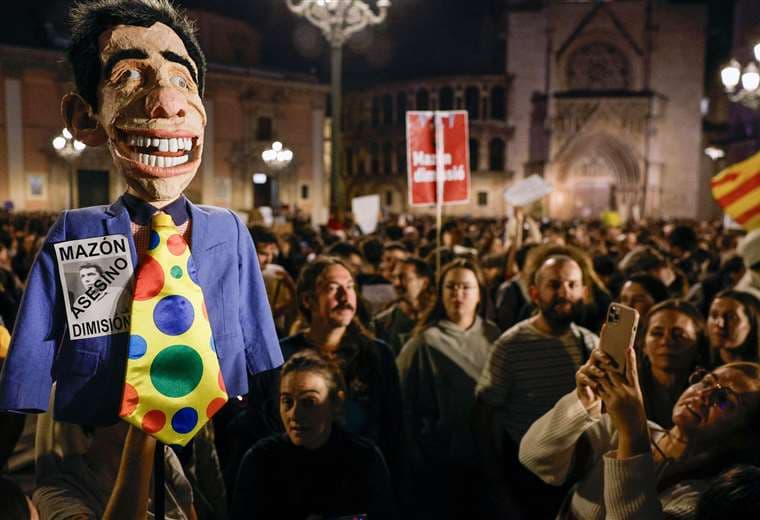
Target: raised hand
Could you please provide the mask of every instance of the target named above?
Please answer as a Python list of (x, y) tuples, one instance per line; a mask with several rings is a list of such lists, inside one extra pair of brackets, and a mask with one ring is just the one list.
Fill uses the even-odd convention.
[(637, 374), (635, 352), (630, 348), (627, 352), (627, 364), (625, 374), (620, 373), (609, 365), (600, 367), (605, 376), (597, 379), (597, 391), (604, 403), (606, 410), (619, 434), (618, 453), (618, 458), (625, 458), (649, 451), (649, 433), (644, 405)]
[(609, 356), (597, 348), (591, 354), (588, 360), (576, 373), (576, 388), (579, 399), (589, 413), (596, 416), (600, 415), (600, 407), (596, 406), (600, 399), (599, 388), (599, 380), (605, 377), (605, 371), (600, 367), (609, 367), (610, 370), (614, 370), (614, 360)]

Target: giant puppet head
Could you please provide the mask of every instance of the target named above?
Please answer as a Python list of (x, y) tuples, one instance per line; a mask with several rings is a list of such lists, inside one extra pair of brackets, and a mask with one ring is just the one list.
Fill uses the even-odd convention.
[(75, 138), (90, 146), (107, 145), (117, 168), (125, 178), (131, 192), (146, 201), (170, 201), (178, 197), (191, 181), (200, 165), (206, 116), (202, 101), (206, 63), (195, 36), (192, 23), (166, 0), (95, 0), (81, 3), (72, 9), (72, 41), (69, 58), (74, 70), (77, 92), (66, 95), (62, 103), (62, 112), (67, 126)]

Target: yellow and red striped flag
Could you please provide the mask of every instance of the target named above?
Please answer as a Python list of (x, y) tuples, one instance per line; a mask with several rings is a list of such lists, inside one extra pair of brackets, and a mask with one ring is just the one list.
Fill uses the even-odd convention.
[(722, 171), (711, 180), (711, 184), (713, 196), (728, 216), (748, 231), (760, 228), (760, 152), (743, 161), (728, 167)]

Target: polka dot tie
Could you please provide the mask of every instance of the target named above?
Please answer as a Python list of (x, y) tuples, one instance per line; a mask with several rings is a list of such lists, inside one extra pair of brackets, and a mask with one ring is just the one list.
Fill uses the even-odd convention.
[(120, 417), (166, 444), (186, 445), (206, 422), (225, 404), (228, 399), (201, 288), (198, 284), (197, 274), (189, 248), (168, 214), (158, 213), (153, 217), (148, 248), (137, 270), (131, 317), (130, 337), (125, 384), (120, 412)]

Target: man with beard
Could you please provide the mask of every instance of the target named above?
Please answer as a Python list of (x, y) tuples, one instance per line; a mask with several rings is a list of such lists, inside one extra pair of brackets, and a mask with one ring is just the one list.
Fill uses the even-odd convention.
[(495, 344), (477, 387), (476, 426), (481, 437), (489, 477), (492, 485), (491, 494), (499, 502), (502, 509), (518, 518), (554, 518), (565, 490), (545, 485), (521, 466), (517, 458), (520, 440), (532, 423), (546, 412), (566, 393), (574, 389), (576, 372), (599, 340), (594, 334), (575, 324), (582, 314), (587, 290), (580, 265), (568, 255), (553, 255), (544, 260), (535, 272), (529, 292), (537, 311), (536, 315), (515, 325), (504, 333)]
[[(393, 477), (399, 461), (402, 412), (400, 383), (393, 353), (387, 344), (371, 337), (357, 319), (357, 290), (354, 277), (347, 262), (337, 257), (322, 256), (305, 266), (297, 283), (296, 296), (306, 329), (281, 341), (281, 350), (286, 361), (294, 354), (305, 349), (312, 349), (339, 365), (346, 382), (344, 429), (352, 433), (357, 433), (374, 441), (383, 453)], [(248, 416), (242, 417), (236, 427), (240, 429), (242, 441), (241, 455), (255, 442), (264, 436), (283, 431), (279, 416), (279, 377), (266, 381), (260, 379), (251, 390)], [(267, 424), (259, 424), (262, 416), (268, 418)]]

